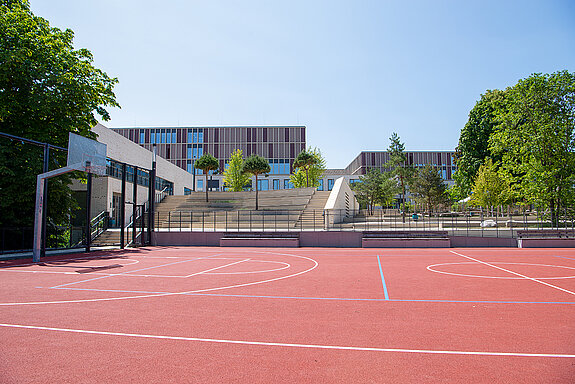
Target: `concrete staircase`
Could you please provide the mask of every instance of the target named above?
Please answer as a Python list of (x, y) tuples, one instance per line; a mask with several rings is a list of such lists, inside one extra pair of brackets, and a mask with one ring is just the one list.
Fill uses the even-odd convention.
[(315, 192), (307, 205), (300, 215), (296, 223), (295, 222), (295, 227), (300, 228), (324, 228), (324, 208), (330, 195), (330, 191), (315, 191)]
[[(103, 232), (91, 242), (91, 245), (96, 247), (101, 246), (120, 246), (121, 233), (119, 228), (109, 228)], [(132, 238), (132, 230), (133, 229), (129, 228), (125, 230), (125, 243), (126, 245), (131, 242)]]
[(314, 194), (315, 188), (304, 188), (300, 189), (260, 191), (258, 200), (259, 210), (255, 212), (255, 192), (209, 192), (209, 201), (205, 202), (205, 192), (196, 192), (186, 196), (168, 196), (156, 208), (155, 218), (156, 222), (156, 228), (201, 228), (226, 229), (230, 228), (247, 229), (251, 222), (252, 227), (285, 228), (293, 227)]

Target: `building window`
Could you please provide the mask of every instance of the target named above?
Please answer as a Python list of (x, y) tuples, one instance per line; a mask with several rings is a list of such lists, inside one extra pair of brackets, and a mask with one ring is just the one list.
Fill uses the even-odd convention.
[(319, 179), (319, 186), (317, 188), (318, 191), (323, 191), (324, 189), (323, 183), (323, 179)]
[(198, 179), (197, 182), (197, 190), (199, 191), (203, 191), (203, 181), (202, 179)]
[(289, 179), (284, 179), (284, 189), (291, 189), (293, 188), (293, 184), (291, 183)]
[(265, 191), (269, 190), (269, 180), (267, 179), (263, 179), (258, 180), (258, 190), (261, 191)]
[(334, 179), (328, 179), (328, 191), (331, 191), (333, 189), (334, 183)]
[(188, 143), (203, 143), (203, 129), (199, 128), (195, 128), (191, 129), (188, 129)]
[(140, 133), (140, 138), (139, 143), (141, 144), (145, 143), (145, 131), (141, 130)]
[(155, 143), (155, 130), (151, 129), (153, 130), (150, 130), (150, 142), (151, 144)]
[(273, 179), (273, 189), (275, 190), (279, 190), (280, 188), (280, 180), (278, 179)]
[(186, 187), (184, 187), (184, 195), (191, 195), (192, 190)]

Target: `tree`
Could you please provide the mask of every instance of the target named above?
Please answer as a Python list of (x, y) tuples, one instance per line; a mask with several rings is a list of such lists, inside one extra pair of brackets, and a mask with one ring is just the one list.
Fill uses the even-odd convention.
[(470, 195), (478, 170), (487, 157), (495, 158), (493, 154), (489, 149), (489, 138), (494, 131), (498, 124), (497, 119), (498, 114), (507, 109), (507, 105), (508, 99), (506, 91), (494, 90), (488, 90), (481, 98), (470, 112), (468, 121), (465, 125), (461, 132), (458, 145), (456, 149), (455, 157), (457, 169), (453, 176), (456, 184), (452, 193), (456, 199), (463, 199)]
[(575, 195), (575, 73), (561, 71), (551, 74), (533, 74), (507, 90), (509, 102), (507, 109), (499, 110), (497, 114), (498, 125), (489, 140), (489, 150), (501, 158), (502, 173), (513, 183), (521, 198), (549, 211), (553, 225), (559, 225), (559, 212), (570, 207)]
[(398, 191), (397, 182), (393, 179), (389, 173), (384, 173), (376, 168), (370, 168), (366, 174), (359, 177), (360, 181), (352, 184), (352, 187), (360, 204), (366, 206), (370, 214), (373, 214), (374, 206), (378, 204), (383, 205), (387, 205), (392, 201), (394, 196)]
[(310, 168), (317, 163), (317, 158), (310, 152), (303, 150), (296, 157), (293, 163), (294, 168), (298, 169), (299, 168), (303, 169), (305, 173), (306, 177), (305, 187), (309, 187), (309, 176), (308, 172)]
[(242, 191), (244, 187), (250, 183), (250, 179), (251, 175), (243, 171), (243, 164), (244, 162), (241, 149), (238, 149), (232, 153), (228, 167), (223, 173), (224, 177), (224, 185), (230, 190), (235, 192)]
[(426, 165), (425, 167), (419, 169), (411, 185), (411, 192), (416, 198), (418, 200), (426, 205), (430, 215), (433, 212), (434, 208), (442, 204), (446, 204), (448, 201), (447, 185), (443, 180), (438, 170), (430, 165)]
[(211, 171), (216, 171), (219, 167), (219, 163), (217, 159), (212, 155), (208, 153), (204, 153), (195, 163), (195, 168), (200, 169), (204, 172), (205, 176), (206, 184), (205, 186), (206, 190), (206, 202), (208, 202), (208, 173)]
[[(105, 107), (118, 107), (112, 88), (118, 81), (92, 65), (93, 57), (87, 49), (75, 50), (73, 46), (73, 32), (68, 29), (64, 31), (51, 27), (48, 21), (33, 14), (26, 0), (0, 0), (0, 131), (67, 148), (68, 133), (73, 132), (87, 137), (96, 138), (90, 130), (97, 122), (95, 114), (103, 120), (109, 120), (109, 115)], [(33, 222), (36, 175), (42, 172), (42, 149), (15, 142), (0, 145), (0, 226), (31, 226)], [(71, 208), (77, 205), (72, 198), (68, 185), (72, 177), (68, 175), (50, 179), (48, 201), (49, 228), (68, 223)], [(65, 153), (50, 152), (50, 168), (61, 167), (66, 163)]]
[(473, 188), (471, 202), (473, 205), (477, 205), (482, 207), (499, 206), (507, 204), (512, 201), (513, 195), (510, 184), (508, 182), (498, 171), (497, 164), (494, 164), (491, 159), (487, 159), (484, 164), (480, 166)]
[(406, 160), (405, 147), (403, 143), (401, 143), (399, 136), (394, 132), (390, 138), (390, 145), (388, 149), (390, 153), (390, 160), (385, 166), (391, 168), (392, 175), (394, 175), (397, 179), (401, 188), (401, 203), (402, 219), (405, 224), (405, 202), (407, 186), (411, 183), (415, 171), (410, 165), (406, 164)]
[[(322, 177), (326, 169), (326, 163), (324, 158), (323, 158), (319, 149), (310, 147), (305, 151), (307, 155), (302, 155), (310, 161), (310, 165), (305, 168), (303, 159), (298, 162), (298, 157), (294, 162), (295, 171), (290, 177), (290, 180), (295, 188), (312, 187), (319, 187), (319, 181)], [(311, 159), (307, 156), (311, 154)], [(300, 152), (300, 154), (304, 152)]]
[(258, 155), (253, 154), (244, 161), (243, 168), (243, 172), (253, 174), (255, 177), (255, 189), (256, 195), (255, 210), (258, 210), (258, 182), (257, 184), (258, 175), (262, 174), (269, 173), (271, 169), (268, 161), (264, 158)]

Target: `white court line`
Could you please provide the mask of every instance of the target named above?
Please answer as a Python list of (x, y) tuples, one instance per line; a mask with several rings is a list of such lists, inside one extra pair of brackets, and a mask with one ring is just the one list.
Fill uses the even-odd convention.
[(105, 298), (66, 300), (33, 302), (16, 302), (0, 303), (0, 306), (40, 305), (49, 304), (59, 304), (82, 303), (92, 302), (115, 301), (120, 300), (162, 297), (177, 295), (185, 295), (195, 293), (199, 293), (255, 285), (291, 278), (304, 274), (313, 270), (319, 266), (318, 262), (313, 259), (303, 256), (275, 252), (259, 251), (251, 251), (249, 252), (275, 255), (286, 256), (309, 260), (315, 265), (305, 270), (289, 275), (263, 280), (253, 282), (220, 287), (209, 288), (182, 292), (171, 292), (167, 293), (151, 294), (132, 296), (125, 296)]
[(164, 264), (144, 268), (133, 271), (128, 271), (117, 274), (111, 274), (94, 278), (63, 284), (55, 286), (48, 288), (58, 288), (71, 285), (84, 283), (86, 282), (103, 279), (105, 278), (117, 276), (126, 276), (130, 274), (130, 272), (136, 272), (158, 268), (160, 268), (176, 264), (187, 263), (185, 262), (195, 261), (204, 258), (194, 258), (196, 259), (191, 259)]
[(384, 348), (374, 347), (339, 346), (327, 345), (268, 342), (239, 340), (217, 339), (189, 337), (157, 335), (113, 332), (85, 330), (77, 329), (47, 327), (0, 323), (0, 327), (4, 327), (28, 329), (74, 333), (129, 337), (153, 339), (175, 340), (184, 341), (207, 342), (225, 344), (234, 344), (247, 345), (268, 346), (334, 350), (364, 351), (377, 352), (388, 352), (409, 353), (430, 354), (453, 355), (503, 356), (512, 357), (534, 357), (557, 358), (575, 358), (575, 354), (524, 353), (510, 352), (467, 351), (439, 350), (417, 349)]
[(575, 296), (575, 292), (570, 291), (568, 290), (531, 277), (497, 266), (471, 257), (467, 256), (454, 251), (449, 251), (452, 253), (463, 257), (476, 262), (492, 267), (521, 277), (553, 288)]
[(241, 260), (224, 265), (199, 272), (185, 276), (187, 278), (198, 275), (202, 274), (206, 274), (207, 272), (211, 272), (211, 271), (227, 267), (233, 265), (248, 261), (251, 259), (244, 259), (242, 260)]

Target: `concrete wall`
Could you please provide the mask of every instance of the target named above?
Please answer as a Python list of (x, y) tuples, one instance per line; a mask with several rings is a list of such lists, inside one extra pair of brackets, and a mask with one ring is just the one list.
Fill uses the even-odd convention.
[(352, 213), (359, 210), (359, 204), (356, 199), (354, 194), (344, 177), (340, 177), (336, 181), (324, 208), (327, 212), (325, 224), (327, 228), (331, 228), (337, 223), (341, 223), (347, 216), (346, 211)]

